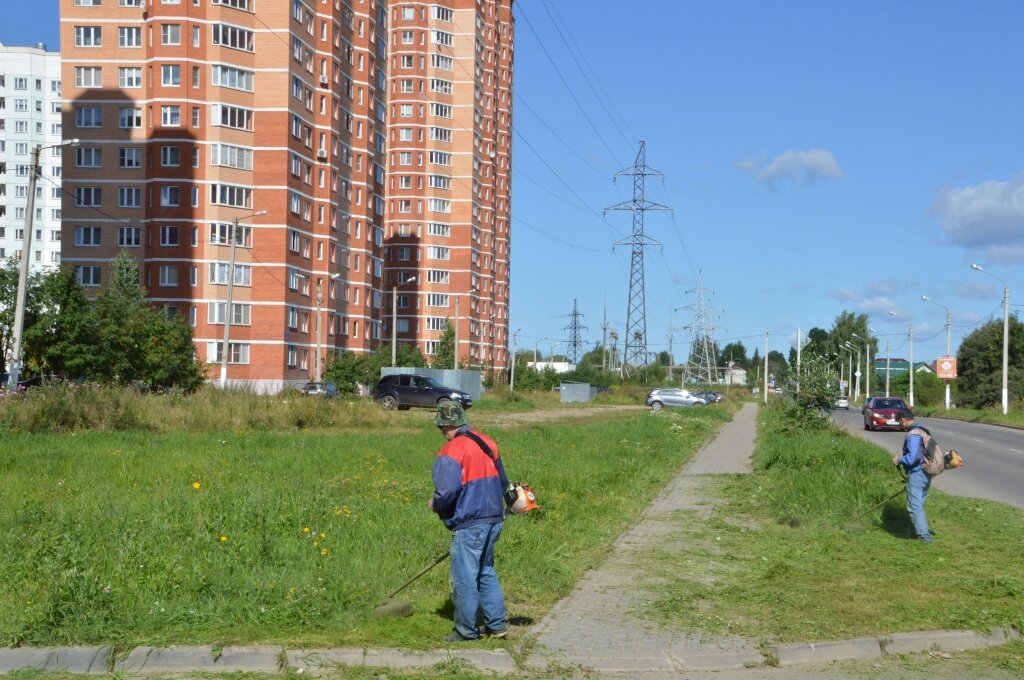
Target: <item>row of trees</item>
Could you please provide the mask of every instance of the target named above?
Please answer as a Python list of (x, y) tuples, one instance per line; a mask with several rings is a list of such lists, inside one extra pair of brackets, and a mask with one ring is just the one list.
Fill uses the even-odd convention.
[[(111, 275), (94, 300), (89, 299), (68, 268), (30, 275), (28, 282), (23, 337), (25, 363), (24, 378), (34, 374), (55, 375), (104, 383), (142, 385), (150, 389), (175, 388), (191, 391), (201, 385), (204, 378), (203, 367), (195, 355), (191, 325), (186, 320), (147, 304), (137, 265), (128, 253), (120, 253), (111, 264)], [(17, 261), (10, 259), (0, 267), (0, 360), (6, 373), (6, 358), (12, 350), (15, 307), (19, 269)]]

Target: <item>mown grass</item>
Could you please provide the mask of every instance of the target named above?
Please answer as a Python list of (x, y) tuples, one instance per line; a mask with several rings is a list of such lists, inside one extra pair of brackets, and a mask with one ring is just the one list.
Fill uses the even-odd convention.
[(984, 409), (977, 409), (955, 408), (947, 410), (941, 405), (928, 407), (916, 406), (914, 410), (916, 416), (944, 418), (982, 423), (1002, 425), (1024, 429), (1024, 411), (1012, 408), (1015, 404), (1011, 404), (1011, 409), (1004, 415), (1000, 407), (996, 407)]
[[(416, 614), (406, 619), (378, 619), (371, 613), (376, 602), (447, 549), (449, 534), (425, 506), (432, 489), (429, 473), (440, 439), (428, 412), (362, 412), (359, 404), (298, 397), (275, 401), (251, 396), (224, 403), (200, 394), (199, 405), (177, 405), (169, 398), (163, 423), (153, 419), (160, 409), (144, 402), (133, 431), (9, 432), (0, 441), (0, 635), (0, 645), (235, 643), (266, 642), (293, 645), (433, 646), (451, 628), (446, 565), (439, 566), (401, 595), (415, 602)], [(724, 410), (703, 408), (663, 417), (629, 414), (555, 424), (487, 429), (498, 441), (512, 478), (535, 485), (543, 511), (508, 520), (499, 549), (499, 569), (514, 624), (535, 621), (606, 551), (614, 538), (728, 415)], [(295, 423), (295, 401), (313, 424), (323, 417), (342, 424), (315, 429)]]
[(885, 451), (836, 429), (806, 434), (782, 434), (778, 429), (778, 409), (767, 409), (759, 421), (760, 433), (753, 474), (727, 477), (708, 489), (723, 500), (709, 521), (700, 522), (681, 517), (679, 534), (687, 548), (650, 556), (652, 568), (663, 566), (652, 609), (660, 620), (673, 625), (712, 632), (726, 632), (782, 641), (810, 641), (933, 629), (988, 629), (997, 625), (1024, 626), (1024, 575), (1020, 567), (1021, 547), (1024, 543), (1024, 513), (1005, 504), (952, 496), (932, 488), (926, 510), (937, 541), (930, 545), (913, 540), (902, 494), (851, 528), (846, 521), (900, 489), (900, 483)]

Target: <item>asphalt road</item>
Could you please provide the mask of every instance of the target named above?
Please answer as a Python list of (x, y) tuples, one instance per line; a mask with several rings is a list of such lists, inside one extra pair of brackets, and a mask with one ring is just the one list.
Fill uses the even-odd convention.
[[(948, 470), (933, 480), (934, 487), (951, 494), (1000, 501), (1024, 509), (1024, 431), (1004, 427), (936, 418), (919, 418), (918, 422), (929, 430), (944, 450), (958, 450), (965, 462), (964, 467), (954, 470)], [(863, 418), (858, 407), (852, 407), (849, 411), (837, 410), (833, 412), (834, 420), (848, 428), (851, 432), (894, 453), (901, 452), (904, 433), (897, 431), (868, 432), (863, 429)]]

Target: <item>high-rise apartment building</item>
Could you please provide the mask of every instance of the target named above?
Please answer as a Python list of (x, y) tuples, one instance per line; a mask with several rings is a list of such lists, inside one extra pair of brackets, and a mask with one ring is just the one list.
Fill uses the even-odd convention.
[(511, 0), (395, 0), (389, 4), (388, 144), (385, 296), (389, 298), (383, 320), (390, 333), (392, 294), (397, 300), (397, 341), (416, 342), (430, 359), (448, 322), (457, 325), (459, 365), (480, 367), (486, 371), (501, 371), (507, 366), (510, 226), (510, 154), (514, 29)]
[(386, 4), (377, 0), (61, 0), (65, 136), (83, 140), (74, 152), (65, 152), (63, 256), (83, 285), (94, 292), (105, 279), (108, 263), (122, 249), (135, 255), (151, 301), (188, 318), (194, 326), (197, 352), (216, 379), (224, 350), (225, 318), (229, 319), (227, 381), (269, 391), (315, 378), (321, 358), (334, 349), (369, 351), (380, 341), (385, 164)]
[(0, 261), (23, 256), (29, 184), (33, 150), (38, 146), (42, 148), (39, 158), (39, 170), (31, 224), (29, 263), (32, 272), (59, 265), (61, 253), (61, 176), (62, 166), (61, 93), (61, 76), (60, 53), (46, 50), (46, 45), (38, 44), (34, 47), (0, 46)]

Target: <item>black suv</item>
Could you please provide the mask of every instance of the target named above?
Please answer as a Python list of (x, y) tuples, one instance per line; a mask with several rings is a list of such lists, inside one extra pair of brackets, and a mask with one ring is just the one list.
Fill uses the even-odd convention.
[(472, 397), (467, 393), (441, 384), (430, 376), (415, 374), (394, 374), (385, 376), (377, 383), (372, 396), (383, 408), (389, 410), (397, 408), (403, 410), (413, 407), (433, 408), (440, 402), (448, 400), (460, 402), (465, 409), (472, 407)]

